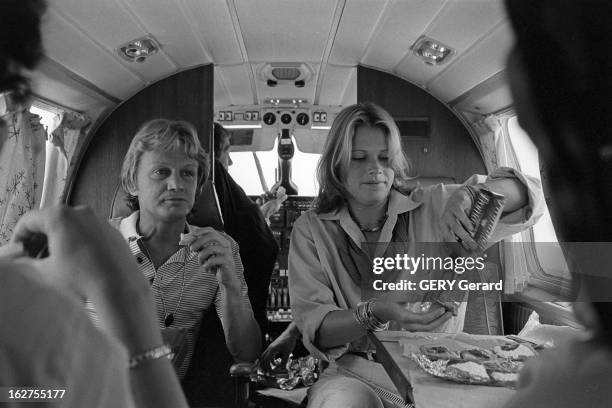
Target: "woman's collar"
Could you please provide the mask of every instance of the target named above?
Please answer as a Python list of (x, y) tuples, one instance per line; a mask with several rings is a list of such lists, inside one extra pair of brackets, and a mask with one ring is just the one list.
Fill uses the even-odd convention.
[[(389, 205), (387, 211), (387, 215), (396, 215), (411, 211), (419, 207), (423, 203), (412, 200), (412, 195), (405, 195), (394, 189), (390, 191)], [(324, 220), (338, 220), (346, 216), (350, 217), (346, 206), (344, 206), (338, 210), (317, 214), (318, 218)]]

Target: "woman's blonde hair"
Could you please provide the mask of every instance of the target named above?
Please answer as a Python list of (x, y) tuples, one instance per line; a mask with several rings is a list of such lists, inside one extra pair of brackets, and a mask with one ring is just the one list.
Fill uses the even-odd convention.
[(326, 140), (322, 155), (317, 167), (317, 177), (319, 184), (319, 192), (315, 202), (316, 212), (327, 212), (340, 209), (345, 203), (349, 194), (344, 184), (350, 163), (354, 135), (359, 126), (369, 126), (381, 129), (386, 136), (389, 159), (389, 165), (395, 173), (393, 187), (399, 189), (409, 177), (411, 166), (402, 149), (398, 127), (389, 113), (378, 105), (367, 102), (353, 105), (345, 108), (336, 116)]
[(202, 148), (196, 130), (193, 125), (188, 122), (159, 118), (144, 123), (137, 132), (130, 144), (122, 165), (121, 174), (121, 186), (127, 194), (127, 206), (132, 210), (139, 210), (138, 198), (130, 193), (137, 189), (136, 177), (141, 158), (144, 152), (153, 151), (160, 151), (167, 152), (182, 148), (188, 157), (197, 161), (198, 165), (198, 189), (204, 183), (209, 172), (209, 163), (208, 156)]

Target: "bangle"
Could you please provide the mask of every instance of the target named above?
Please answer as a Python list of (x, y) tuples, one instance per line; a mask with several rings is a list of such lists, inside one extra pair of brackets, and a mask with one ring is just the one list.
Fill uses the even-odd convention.
[(147, 361), (154, 360), (166, 357), (166, 358), (171, 359), (174, 357), (174, 353), (169, 345), (163, 343), (163, 345), (153, 348), (146, 350), (131, 357), (128, 365), (130, 369), (134, 368), (138, 366)]
[(389, 322), (384, 323), (377, 318), (372, 311), (372, 306), (376, 299), (372, 299), (365, 302), (361, 302), (358, 304), (356, 309), (354, 309), (353, 314), (357, 322), (367, 331), (372, 332), (376, 332), (380, 331), (387, 330), (389, 326)]

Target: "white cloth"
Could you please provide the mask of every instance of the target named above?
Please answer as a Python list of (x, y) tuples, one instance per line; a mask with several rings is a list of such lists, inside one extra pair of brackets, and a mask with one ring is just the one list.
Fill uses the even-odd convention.
[(21, 215), (30, 210), (38, 207), (41, 198), (45, 164), (45, 147), (46, 133), (38, 116), (22, 109), (3, 114), (2, 119), (6, 124), (8, 136), (0, 150), (0, 245), (7, 243), (12, 235), (15, 226)]

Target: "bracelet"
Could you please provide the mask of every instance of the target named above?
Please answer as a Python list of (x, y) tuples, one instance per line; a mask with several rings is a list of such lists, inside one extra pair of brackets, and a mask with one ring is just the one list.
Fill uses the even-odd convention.
[(154, 360), (166, 357), (166, 358), (171, 359), (174, 357), (174, 353), (169, 345), (163, 343), (163, 345), (150, 349), (146, 350), (131, 357), (129, 361), (128, 367), (131, 369), (136, 367), (147, 361)]
[(370, 332), (376, 332), (380, 331), (387, 330), (389, 326), (389, 322), (384, 323), (377, 318), (372, 311), (372, 306), (376, 299), (372, 299), (365, 302), (361, 302), (358, 304), (356, 309), (354, 309), (353, 314), (357, 322), (365, 329)]

